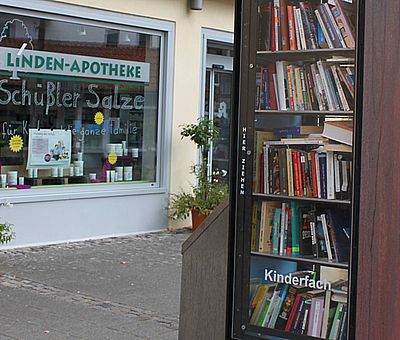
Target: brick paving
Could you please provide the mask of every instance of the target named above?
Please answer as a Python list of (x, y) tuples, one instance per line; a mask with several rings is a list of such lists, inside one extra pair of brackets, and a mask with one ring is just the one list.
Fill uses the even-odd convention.
[(186, 231), (178, 233), (163, 232), (150, 234), (37, 247), (6, 250), (0, 250), (0, 339), (21, 339), (25, 340), (46, 339), (135, 339), (176, 340), (178, 327), (181, 265), (181, 245), (190, 234)]

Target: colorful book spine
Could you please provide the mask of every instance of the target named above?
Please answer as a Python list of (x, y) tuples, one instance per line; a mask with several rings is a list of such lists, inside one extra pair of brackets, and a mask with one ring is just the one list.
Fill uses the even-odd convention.
[(310, 12), (310, 8), (307, 3), (303, 2), (300, 2), (299, 5), (300, 5), (301, 15), (305, 33), (306, 39), (306, 43), (308, 43), (308, 48), (313, 49), (318, 49), (317, 34), (316, 27), (311, 14)]
[(299, 210), (299, 206), (297, 202), (291, 202), (291, 216), (292, 238), (292, 256), (296, 257), (301, 255), (300, 254), (300, 221)]
[(344, 34), (344, 39), (348, 48), (353, 48), (355, 47), (355, 35), (348, 20), (347, 19), (345, 14), (344, 9), (340, 1), (341, 0), (334, 0), (338, 14), (339, 15), (335, 16), (336, 19), (341, 21), (343, 25), (345, 33)]
[(292, 50), (297, 50), (296, 37), (296, 29), (295, 25), (294, 12), (293, 5), (288, 5), (287, 8), (288, 21), (289, 39), (289, 49)]

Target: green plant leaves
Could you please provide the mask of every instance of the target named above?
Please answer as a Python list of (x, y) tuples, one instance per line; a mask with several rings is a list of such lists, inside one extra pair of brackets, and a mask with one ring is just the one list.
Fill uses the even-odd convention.
[(188, 218), (192, 209), (198, 209), (201, 215), (207, 215), (224, 200), (228, 193), (228, 186), (217, 183), (210, 182), (207, 173), (207, 155), (210, 148), (211, 142), (215, 142), (218, 137), (220, 130), (214, 126), (212, 121), (207, 118), (203, 118), (198, 124), (184, 124), (181, 133), (181, 137), (191, 139), (201, 151), (202, 155), (202, 160), (201, 164), (192, 167), (191, 172), (195, 174), (198, 185), (192, 187), (191, 192), (181, 192), (177, 194), (172, 194), (170, 199), (169, 216), (174, 219), (183, 219)]
[(15, 235), (13, 231), (12, 230), (12, 225), (8, 223), (0, 223), (0, 244), (4, 244), (9, 242), (13, 239)]

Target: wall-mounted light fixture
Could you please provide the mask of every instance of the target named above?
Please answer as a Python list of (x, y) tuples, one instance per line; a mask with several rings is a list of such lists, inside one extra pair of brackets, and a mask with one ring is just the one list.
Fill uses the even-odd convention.
[(190, 0), (190, 8), (193, 10), (202, 10), (203, 8), (203, 0)]

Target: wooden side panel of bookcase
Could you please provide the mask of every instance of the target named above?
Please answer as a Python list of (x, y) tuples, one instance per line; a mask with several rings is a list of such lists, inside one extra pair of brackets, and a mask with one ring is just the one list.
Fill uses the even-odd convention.
[(179, 335), (179, 340), (223, 340), (227, 337), (226, 330), (228, 283), (228, 247), (229, 225), (229, 203), (226, 199), (212, 213), (193, 233), (182, 245), (182, 268)]
[(363, 94), (361, 160), (360, 199), (358, 258), (356, 333), (356, 340), (400, 340), (400, 257), (399, 253), (400, 243), (400, 57), (400, 2), (396, 0), (365, 0), (365, 37)]

